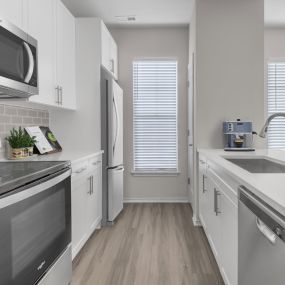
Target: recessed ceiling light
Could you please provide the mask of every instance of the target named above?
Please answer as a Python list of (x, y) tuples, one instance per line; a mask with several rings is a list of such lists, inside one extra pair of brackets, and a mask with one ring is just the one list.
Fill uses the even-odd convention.
[(132, 22), (136, 21), (136, 16), (134, 15), (127, 15), (125, 16), (116, 16), (116, 18), (118, 21), (125, 22)]

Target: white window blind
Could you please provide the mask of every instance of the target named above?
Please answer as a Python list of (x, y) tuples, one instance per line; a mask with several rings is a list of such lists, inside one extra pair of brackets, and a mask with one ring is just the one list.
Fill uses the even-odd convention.
[[(268, 114), (269, 116), (274, 113), (279, 112), (285, 112), (285, 62), (269, 62), (268, 65), (267, 91), (268, 93)], [(276, 117), (271, 123), (268, 130), (268, 148), (285, 148), (285, 118), (281, 117)]]
[(177, 61), (169, 60), (142, 60), (133, 62), (133, 136), (134, 172), (177, 172), (178, 167), (177, 148)]

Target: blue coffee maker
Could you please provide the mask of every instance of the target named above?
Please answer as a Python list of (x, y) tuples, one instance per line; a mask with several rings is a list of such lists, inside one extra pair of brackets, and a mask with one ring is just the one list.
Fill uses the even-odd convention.
[(253, 135), (257, 133), (253, 132), (252, 126), (252, 122), (246, 121), (248, 122), (244, 122), (239, 119), (235, 120), (237, 121), (227, 121), (223, 122), (223, 127), (224, 139), (225, 143), (224, 148), (225, 151), (254, 151), (253, 144)]

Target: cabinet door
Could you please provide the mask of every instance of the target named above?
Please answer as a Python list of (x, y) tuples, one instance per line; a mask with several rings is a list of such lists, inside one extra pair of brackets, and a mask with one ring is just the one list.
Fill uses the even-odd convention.
[(24, 29), (23, 15), (24, 11), (23, 6), (23, 0), (0, 0), (0, 16), (1, 18), (10, 22), (18, 27), (22, 29)]
[(75, 19), (72, 14), (68, 11), (61, 1), (57, 1), (56, 9), (57, 21), (56, 35), (57, 35), (56, 45), (57, 49), (57, 65), (56, 72), (57, 84), (62, 88), (60, 92), (59, 105), (65, 108), (70, 109), (76, 109), (75, 75)]
[(207, 226), (207, 222), (206, 215), (208, 205), (209, 195), (208, 188), (207, 190), (206, 183), (207, 177), (205, 171), (205, 161), (201, 160), (199, 163), (199, 214), (201, 222), (205, 230), (206, 230)]
[(102, 218), (102, 188), (101, 167), (101, 161), (97, 161), (99, 162), (92, 168), (92, 181), (91, 179), (92, 185), (92, 193), (90, 198), (89, 196), (89, 208), (88, 206), (89, 212), (89, 227), (91, 232), (93, 232), (100, 222)]
[(110, 35), (110, 49), (111, 71), (114, 75), (114, 78), (117, 79), (118, 79), (118, 48), (116, 43), (112, 37)]
[(209, 198), (207, 201), (207, 207), (206, 218), (208, 222), (208, 237), (209, 237), (213, 252), (217, 259), (220, 259), (221, 234), (221, 213), (220, 215), (221, 207), (221, 193), (219, 188), (214, 181), (210, 178), (208, 178), (207, 181), (208, 192)]
[(39, 95), (31, 96), (29, 101), (50, 105), (56, 105), (57, 100), (55, 91), (55, 70), (56, 66), (55, 45), (55, 32), (56, 28), (55, 21), (55, 0), (26, 0), (28, 7), (27, 28), (30, 35), (37, 39), (38, 43), (38, 63), (39, 85)]
[(224, 274), (223, 274), (227, 280), (227, 284), (232, 285), (237, 285), (237, 274), (238, 270), (237, 266), (238, 260), (237, 255), (238, 257), (238, 209), (236, 205), (229, 199), (225, 193), (222, 193), (221, 200), (221, 246), (222, 244), (221, 255), (222, 263)]
[(88, 197), (87, 193), (90, 188), (90, 182), (87, 175), (83, 175), (83, 177), (72, 179), (72, 256), (75, 257), (86, 241), (88, 237), (87, 224), (86, 210), (86, 206), (88, 202)]
[(94, 173), (92, 172), (88, 178), (89, 187), (87, 193), (88, 199), (87, 197), (86, 212), (87, 227), (88, 235), (90, 235), (94, 231), (96, 226), (95, 224), (97, 209), (96, 200), (96, 196), (94, 190)]

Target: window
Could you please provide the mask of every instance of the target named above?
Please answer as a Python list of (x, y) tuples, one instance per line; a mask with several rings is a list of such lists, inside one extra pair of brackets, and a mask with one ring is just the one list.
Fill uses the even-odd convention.
[(134, 163), (134, 172), (141, 172), (156, 173), (163, 172), (177, 172), (178, 168), (177, 155), (177, 61), (169, 60), (142, 60), (133, 62), (133, 141)]
[[(268, 65), (267, 91), (268, 93), (268, 115), (278, 112), (285, 112), (285, 62), (269, 62)], [(268, 148), (285, 148), (285, 118), (281, 117), (276, 117), (271, 123), (268, 130)]]

